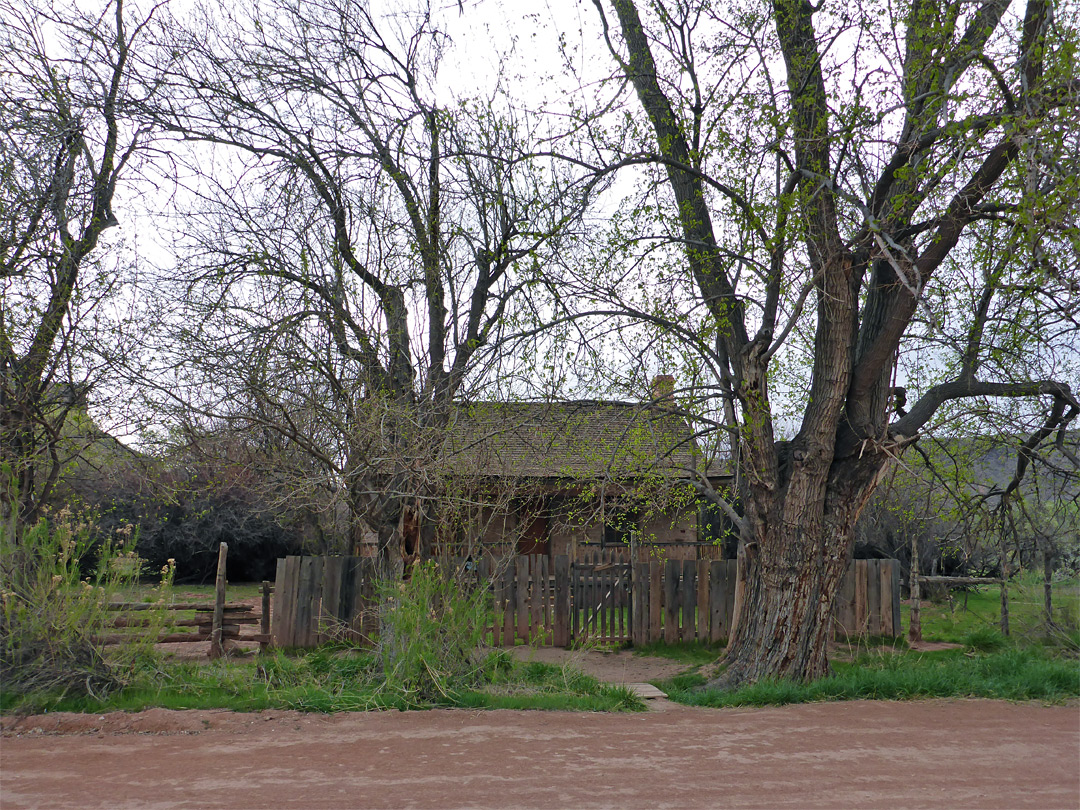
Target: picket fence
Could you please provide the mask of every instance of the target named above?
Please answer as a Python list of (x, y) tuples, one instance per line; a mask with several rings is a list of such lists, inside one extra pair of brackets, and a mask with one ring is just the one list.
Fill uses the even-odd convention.
[[(523, 643), (567, 647), (589, 641), (605, 644), (692, 641), (720, 642), (729, 636), (737, 616), (738, 570), (736, 561), (688, 560), (656, 560), (632, 563), (611, 550), (586, 550), (577, 561), (564, 556), (523, 555), (500, 561), (482, 559), (477, 564), (457, 562), (464, 587), (487, 587), (491, 592), (495, 618), (487, 638), (496, 647)], [(311, 647), (337, 638), (370, 644), (377, 632), (373, 559), (356, 557), (288, 557), (278, 560), (271, 631), (276, 646)], [(895, 560), (854, 560), (842, 580), (834, 611), (834, 633), (837, 638), (901, 635), (899, 565)]]

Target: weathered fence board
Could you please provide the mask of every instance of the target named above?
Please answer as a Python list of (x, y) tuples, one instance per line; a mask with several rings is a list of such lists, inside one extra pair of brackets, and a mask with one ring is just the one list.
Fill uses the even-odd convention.
[(881, 635), (882, 631), (881, 600), (881, 572), (880, 559), (867, 560), (867, 634), (874, 636)]
[(696, 575), (697, 571), (696, 560), (684, 560), (683, 565), (683, 572), (681, 584), (681, 590), (682, 594), (681, 605), (682, 640), (688, 642), (694, 641), (696, 626), (696, 616), (695, 612), (697, 597)]
[(660, 638), (662, 623), (662, 571), (660, 565), (654, 562), (649, 564), (649, 618), (647, 635), (643, 643)]
[(696, 597), (697, 607), (697, 639), (708, 642), (709, 637), (710, 617), (710, 595), (709, 582), (710, 560), (697, 560), (697, 593)]
[(672, 644), (678, 641), (680, 636), (678, 622), (679, 601), (678, 596), (679, 590), (681, 562), (677, 560), (668, 560), (665, 568), (664, 591), (664, 643)]
[(570, 571), (569, 560), (567, 556), (556, 556), (554, 562), (555, 596), (555, 603), (553, 623), (553, 645), (565, 647), (570, 646), (571, 640), (569, 620), (570, 616)]
[(279, 559), (274, 589), (271, 635), (276, 646), (291, 647), (312, 647), (331, 640), (342, 639), (361, 641), (374, 636), (374, 561), (368, 558), (346, 557), (290, 557)]

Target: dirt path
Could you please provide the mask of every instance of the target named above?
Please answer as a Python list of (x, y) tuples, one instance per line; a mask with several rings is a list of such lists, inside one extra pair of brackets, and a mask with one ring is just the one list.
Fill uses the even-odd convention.
[(98, 717), (55, 715), (4, 721), (5, 733), (0, 750), (0, 805), (4, 808), (90, 808), (169, 810), (180, 808), (503, 808), (926, 807), (959, 808), (1078, 808), (1080, 801), (1080, 712), (1076, 707), (1048, 707), (987, 701), (831, 703), (755, 710), (674, 709), (640, 714), (577, 714), (558, 712), (390, 712), (325, 716), (278, 712), (251, 713), (154, 711)]
[(579, 669), (603, 682), (618, 684), (637, 683), (666, 678), (687, 670), (687, 665), (670, 659), (637, 655), (631, 651), (602, 652), (594, 650), (570, 650), (552, 647), (537, 648), (520, 646), (512, 649), (515, 657), (522, 662), (535, 661), (561, 666), (566, 665)]

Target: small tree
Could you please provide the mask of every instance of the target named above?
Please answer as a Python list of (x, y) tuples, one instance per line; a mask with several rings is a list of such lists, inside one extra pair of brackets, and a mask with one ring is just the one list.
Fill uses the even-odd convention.
[[(169, 64), (167, 91), (145, 110), (146, 119), (182, 140), (199, 142), (186, 167), (199, 204), (183, 216), (180, 288), (168, 288), (187, 316), (162, 350), (174, 354), (178, 375), (161, 384), (171, 393), (185, 385), (187, 406), (284, 436), (339, 484), (357, 536), (366, 528), (378, 536), (379, 573), (392, 581), (402, 576), (402, 516), (407, 508), (430, 508), (432, 464), (453, 401), (498, 363), (500, 338), (510, 324), (523, 291), (537, 279), (545, 252), (553, 250), (579, 206), (579, 196), (547, 161), (529, 155), (530, 122), (507, 111), (500, 98), (443, 102), (436, 75), (448, 40), (428, 8), (400, 9), (382, 17), (365, 2), (327, 0), (303, 5), (270, 2), (248, 12), (224, 5), (162, 27), (159, 62)], [(206, 171), (208, 153), (226, 162)]]
[[(0, 4), (0, 266), (4, 300), (0, 312), (0, 457), (15, 473), (1, 483), (0, 504), (4, 519), (15, 513), (20, 526), (34, 525), (66, 465), (82, 448), (68, 417), (85, 409), (86, 392), (101, 366), (93, 360), (105, 346), (100, 311), (118, 287), (118, 272), (103, 252), (102, 235), (119, 223), (113, 212), (113, 197), (143, 144), (143, 133), (130, 119), (132, 55), (148, 18), (132, 21), (121, 0), (114, 0), (99, 14), (22, 2)], [(118, 335), (107, 338), (116, 349)]]

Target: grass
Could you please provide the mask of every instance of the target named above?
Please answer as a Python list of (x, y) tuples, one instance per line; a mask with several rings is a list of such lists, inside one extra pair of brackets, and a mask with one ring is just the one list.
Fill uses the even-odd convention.
[(707, 679), (698, 671), (656, 683), (675, 701), (689, 705), (719, 707), (780, 705), (815, 701), (868, 699), (897, 700), (920, 698), (968, 697), (1059, 702), (1080, 696), (1080, 670), (1075, 661), (1058, 658), (1036, 647), (1003, 649), (992, 652), (978, 652), (969, 647), (930, 653), (867, 653), (848, 663), (834, 663), (834, 674), (805, 684), (783, 681), (763, 681), (732, 691), (701, 689)]
[(437, 700), (418, 700), (413, 696), (384, 686), (373, 654), (347, 649), (322, 648), (296, 657), (279, 651), (244, 661), (228, 661), (209, 664), (177, 663), (145, 671), (131, 685), (104, 698), (36, 694), (27, 696), (0, 694), (0, 711), (7, 712), (71, 711), (80, 712), (136, 711), (153, 707), (172, 709), (225, 709), (244, 712), (274, 709), (325, 712), (447, 707), (478, 709), (535, 709), (589, 711), (636, 711), (645, 708), (641, 700), (624, 688), (605, 685), (576, 670), (535, 662), (519, 664), (502, 652), (494, 653), (487, 684), (483, 688), (464, 690)]
[[(733, 691), (705, 690), (705, 668), (718, 660), (720, 649), (705, 644), (652, 644), (638, 650), (640, 654), (657, 655), (685, 662), (690, 669), (671, 679), (654, 681), (672, 700), (689, 705), (714, 707), (759, 706), (830, 700), (969, 697), (1060, 702), (1080, 697), (1080, 630), (1080, 582), (1076, 579), (1055, 583), (1054, 596), (1056, 627), (1047, 629), (1043, 620), (1042, 581), (1037, 575), (1027, 575), (1009, 584), (1011, 634), (1007, 638), (999, 632), (1000, 600), (996, 586), (954, 595), (952, 601), (923, 602), (923, 640), (957, 643), (959, 648), (930, 652), (911, 651), (904, 639), (881, 638), (863, 639), (852, 646), (850, 656), (840, 651), (832, 656), (832, 675), (806, 684), (783, 681), (764, 681)], [(904, 627), (908, 622), (908, 605), (903, 605)]]
[(699, 667), (715, 663), (724, 649), (724, 644), (710, 644), (698, 642), (677, 642), (673, 644), (669, 644), (659, 641), (633, 648), (636, 655), (666, 658), (680, 663), (684, 663), (690, 667)]
[[(952, 601), (923, 603), (923, 639), (958, 643), (962, 648), (931, 652), (910, 651), (903, 639), (865, 639), (833, 656), (833, 674), (807, 684), (767, 680), (735, 691), (703, 690), (705, 668), (717, 661), (723, 647), (698, 643), (650, 644), (635, 651), (640, 654), (664, 657), (687, 665), (686, 673), (654, 683), (680, 704), (711, 707), (762, 706), (827, 700), (971, 697), (1059, 702), (1080, 697), (1080, 668), (1076, 659), (1080, 643), (1080, 580), (1054, 583), (1056, 630), (1046, 634), (1042, 619), (1042, 582), (1034, 575), (1010, 584), (1011, 638), (998, 632), (1000, 601), (996, 586), (954, 595)], [(483, 686), (423, 699), (382, 682), (373, 654), (341, 647), (289, 654), (279, 651), (240, 661), (192, 664), (168, 663), (146, 668), (125, 688), (104, 699), (38, 694), (20, 697), (0, 692), (0, 711), (135, 711), (143, 708), (260, 710), (283, 709), (324, 712), (444, 707), (607, 711), (642, 710), (644, 704), (625, 688), (604, 685), (574, 669), (536, 662), (518, 663), (504, 650), (490, 654)], [(211, 586), (176, 586), (176, 601), (208, 601), (213, 595)], [(258, 596), (258, 583), (229, 587), (229, 600)], [(903, 607), (906, 628), (908, 607)]]
[[(1000, 627), (1000, 589), (995, 586), (982, 586), (966, 591), (953, 591), (944, 602), (922, 602), (922, 617), (923, 639), (943, 642), (962, 643), (971, 632), (983, 629), (996, 629)], [(1044, 631), (1043, 586), (1041, 574), (1026, 573), (1008, 584), (1010, 627), (1010, 635), (1020, 639), (1038, 638)], [(1074, 578), (1054, 583), (1053, 596), (1055, 622), (1067, 632), (1080, 626), (1080, 579)], [(905, 604), (901, 607), (903, 627), (909, 627), (910, 605)]]
[[(215, 585), (211, 584), (177, 584), (172, 587), (172, 603), (212, 603), (215, 598)], [(235, 583), (229, 582), (226, 592), (226, 601), (233, 602), (241, 600), (256, 599), (261, 597), (261, 583)], [(149, 601), (152, 597), (152, 586), (145, 582), (122, 590), (119, 595), (123, 601), (140, 602)]]

